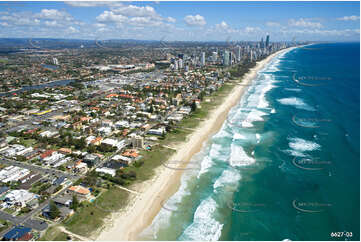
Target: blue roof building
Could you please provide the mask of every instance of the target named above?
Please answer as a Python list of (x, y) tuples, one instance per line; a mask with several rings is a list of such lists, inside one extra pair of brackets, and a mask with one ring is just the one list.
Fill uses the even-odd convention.
[(32, 229), (27, 227), (21, 226), (17, 226), (4, 235), (3, 240), (10, 241), (25, 240), (29, 240), (32, 236), (28, 233), (30, 233)]

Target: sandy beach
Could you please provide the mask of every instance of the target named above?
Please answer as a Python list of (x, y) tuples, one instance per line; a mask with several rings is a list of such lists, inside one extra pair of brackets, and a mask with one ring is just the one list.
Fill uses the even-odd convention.
[[(180, 184), (180, 180), (183, 170), (178, 170), (170, 169), (163, 166), (156, 169), (156, 176), (151, 180), (137, 185), (132, 188), (141, 193), (133, 198), (129, 203), (128, 207), (121, 211), (112, 215), (111, 222), (107, 222), (105, 227), (97, 237), (97, 240), (136, 240), (138, 234), (151, 224), (153, 219), (161, 209), (161, 204), (176, 192)], [(201, 122), (192, 134), (188, 135), (187, 141), (177, 146), (177, 152), (169, 159), (176, 161), (185, 161), (178, 167), (185, 167), (192, 157), (192, 156), (200, 151), (204, 142), (207, 141), (210, 136), (218, 131), (227, 117), (227, 115), (231, 108), (236, 105), (247, 88), (247, 85), (251, 83), (256, 76), (258, 71), (262, 69), (271, 59), (281, 53), (291, 48), (276, 52), (260, 62), (245, 75), (242, 79), (242, 85), (235, 86), (231, 92), (224, 99), (223, 103), (210, 112), (207, 119)]]

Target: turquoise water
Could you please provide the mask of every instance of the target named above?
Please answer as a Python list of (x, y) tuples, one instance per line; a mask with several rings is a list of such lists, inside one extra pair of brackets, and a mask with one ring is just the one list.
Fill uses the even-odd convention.
[(17, 94), (25, 91), (41, 89), (51, 87), (61, 86), (65, 86), (77, 80), (67, 79), (63, 79), (65, 80), (58, 80), (47, 83), (36, 85), (29, 86), (25, 86), (20, 89), (16, 91), (7, 92), (3, 93), (0, 93), (0, 97), (3, 96), (8, 95), (12, 95), (15, 93)]
[(187, 170), (183, 174), (180, 189), (167, 201), (152, 223), (141, 235), (140, 239), (157, 240), (352, 240), (359, 240), (360, 172), (360, 128), (359, 43), (339, 43), (335, 44), (319, 44), (292, 50), (273, 59), (259, 74), (239, 103), (230, 112), (220, 131), (210, 138), (200, 153), (194, 156)]

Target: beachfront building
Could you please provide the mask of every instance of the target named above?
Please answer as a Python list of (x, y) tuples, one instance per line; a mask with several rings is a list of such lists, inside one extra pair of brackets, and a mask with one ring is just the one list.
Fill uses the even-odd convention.
[(113, 178), (116, 174), (116, 170), (111, 168), (103, 167), (99, 168), (95, 168), (97, 169), (94, 171), (101, 173), (107, 174), (112, 176)]
[(68, 188), (68, 193), (73, 194), (85, 199), (89, 199), (91, 195), (90, 190), (80, 185), (76, 185), (78, 186), (72, 186)]
[(164, 127), (161, 127), (157, 129), (152, 129), (148, 130), (148, 132), (146, 133), (151, 134), (161, 136), (166, 132)]
[(144, 146), (144, 138), (141, 136), (135, 135), (137, 136), (133, 136), (132, 139), (132, 144), (133, 148), (142, 148), (143, 150)]
[(268, 34), (266, 37), (265, 47), (268, 48), (269, 47), (269, 43), (270, 37)]

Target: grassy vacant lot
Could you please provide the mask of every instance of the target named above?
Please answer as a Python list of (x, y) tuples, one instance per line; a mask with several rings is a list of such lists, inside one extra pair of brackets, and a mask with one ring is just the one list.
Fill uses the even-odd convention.
[(144, 150), (140, 152), (142, 156), (143, 156), (139, 162), (144, 162), (142, 166), (137, 168), (137, 167), (132, 166), (128, 167), (124, 170), (126, 172), (131, 171), (135, 171), (138, 178), (134, 181), (137, 182), (141, 182), (149, 179), (154, 175), (155, 169), (156, 168), (158, 167), (170, 157), (175, 151), (170, 149), (159, 146), (156, 146), (153, 151), (146, 151)]
[(102, 193), (94, 202), (90, 203), (86, 202), (82, 207), (78, 208), (78, 211), (74, 215), (63, 222), (65, 227), (70, 231), (76, 234), (81, 235), (85, 237), (89, 237), (92, 233), (102, 227), (104, 218), (112, 212), (118, 210), (127, 204), (128, 198), (129, 193), (118, 188), (114, 186), (107, 190)]
[(17, 211), (11, 208), (5, 208), (4, 210), (6, 213), (13, 214)]
[(11, 223), (5, 220), (0, 219), (0, 232), (6, 230), (11, 224)]
[(27, 147), (34, 146), (37, 142), (35, 139), (21, 138), (20, 139), (20, 144), (21, 144)]
[(56, 226), (51, 226), (53, 227), (49, 227), (45, 233), (39, 240), (42, 241), (66, 241), (67, 239), (67, 235), (63, 232)]

